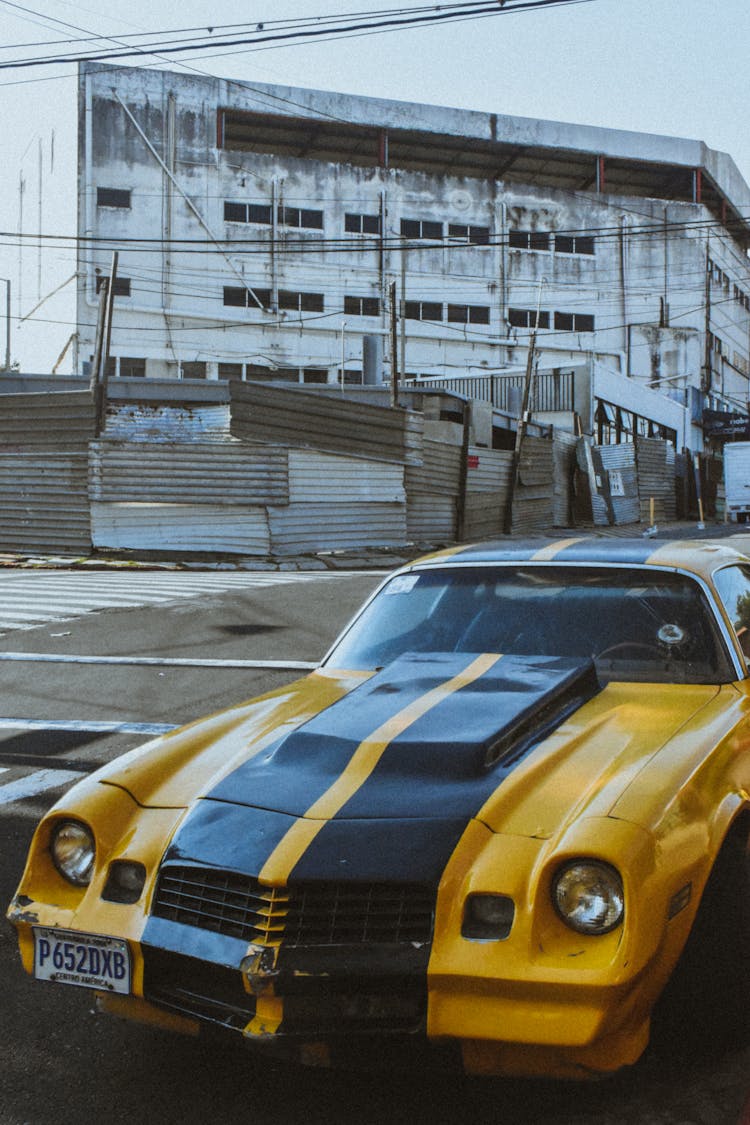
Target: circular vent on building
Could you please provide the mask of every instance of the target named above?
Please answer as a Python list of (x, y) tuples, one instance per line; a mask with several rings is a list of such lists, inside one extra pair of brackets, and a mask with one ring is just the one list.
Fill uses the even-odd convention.
[(454, 209), (458, 211), (464, 212), (470, 209), (473, 203), (473, 199), (471, 195), (468, 191), (461, 190), (457, 190), (450, 194), (450, 202)]

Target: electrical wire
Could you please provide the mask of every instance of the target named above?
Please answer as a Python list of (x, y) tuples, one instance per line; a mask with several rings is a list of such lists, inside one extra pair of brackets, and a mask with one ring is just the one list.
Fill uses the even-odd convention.
[(157, 54), (161, 56), (183, 53), (187, 50), (209, 50), (237, 46), (245, 47), (280, 42), (288, 44), (328, 36), (349, 36), (354, 33), (411, 28), (461, 19), (503, 15), (536, 9), (594, 2), (594, 0), (505, 0), (501, 2), (483, 3), (471, 2), (426, 7), (419, 9), (393, 9), (387, 18), (377, 15), (373, 18), (367, 14), (349, 17), (355, 21), (325, 28), (309, 26), (296, 29), (266, 33), (262, 24), (255, 28), (257, 34), (218, 41), (212, 40), (194, 41), (189, 44), (169, 42), (153, 44), (146, 48), (132, 48), (117, 46), (107, 51), (50, 55), (0, 62), (0, 70), (83, 62), (106, 61), (110, 59), (137, 58)]

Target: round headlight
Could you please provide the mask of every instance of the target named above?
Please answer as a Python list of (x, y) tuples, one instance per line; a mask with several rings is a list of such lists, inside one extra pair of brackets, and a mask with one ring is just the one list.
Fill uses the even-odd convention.
[(615, 869), (604, 863), (587, 860), (579, 860), (565, 865), (555, 876), (552, 888), (553, 901), (558, 914), (569, 927), (583, 934), (602, 935), (612, 930), (621, 922), (624, 912), (624, 894), (621, 878)]
[(76, 821), (64, 821), (57, 825), (53, 832), (50, 845), (51, 854), (57, 870), (70, 882), (77, 886), (87, 886), (91, 879), (95, 856), (95, 843), (92, 833), (83, 823)]

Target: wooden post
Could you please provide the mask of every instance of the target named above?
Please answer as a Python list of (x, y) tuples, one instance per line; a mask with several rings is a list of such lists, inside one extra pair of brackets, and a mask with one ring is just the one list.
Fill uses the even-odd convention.
[(399, 378), (398, 363), (397, 306), (397, 289), (395, 281), (389, 285), (390, 303), (390, 335), (391, 357), (391, 373), (390, 403), (393, 408), (398, 405), (398, 386)]

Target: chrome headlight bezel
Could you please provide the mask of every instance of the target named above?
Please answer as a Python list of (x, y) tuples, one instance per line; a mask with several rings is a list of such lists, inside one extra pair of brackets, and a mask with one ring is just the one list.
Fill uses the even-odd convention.
[(50, 839), (49, 850), (55, 868), (66, 881), (77, 887), (87, 887), (91, 881), (96, 855), (96, 847), (93, 832), (81, 821), (70, 819), (60, 821), (53, 827)]
[(551, 891), (552, 902), (557, 914), (566, 926), (582, 935), (601, 936), (610, 933), (621, 925), (625, 912), (625, 898), (622, 878), (617, 870), (610, 864), (596, 859), (578, 858), (566, 862), (558, 868), (552, 880)]

